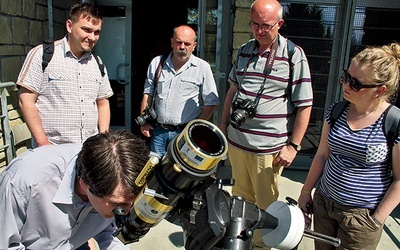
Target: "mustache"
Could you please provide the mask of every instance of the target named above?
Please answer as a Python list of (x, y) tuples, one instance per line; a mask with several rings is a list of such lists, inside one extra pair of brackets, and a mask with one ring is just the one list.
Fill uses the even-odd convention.
[(185, 50), (178, 50), (175, 52), (179, 55), (187, 55), (187, 51)]

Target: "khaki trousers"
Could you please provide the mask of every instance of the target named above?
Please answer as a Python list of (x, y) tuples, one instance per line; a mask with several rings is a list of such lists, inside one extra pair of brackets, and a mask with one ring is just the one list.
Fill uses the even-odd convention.
[[(232, 169), (232, 176), (235, 182), (232, 188), (232, 196), (242, 196), (246, 201), (254, 203), (261, 209), (265, 210), (270, 204), (277, 200), (279, 195), (278, 186), (278, 179), (284, 167), (272, 167), (272, 161), (277, 155), (277, 153), (272, 155), (258, 154), (253, 153), (241, 150), (229, 144), (228, 156)], [(271, 249), (265, 246), (260, 235), (259, 230), (256, 230), (254, 236), (255, 249)]]

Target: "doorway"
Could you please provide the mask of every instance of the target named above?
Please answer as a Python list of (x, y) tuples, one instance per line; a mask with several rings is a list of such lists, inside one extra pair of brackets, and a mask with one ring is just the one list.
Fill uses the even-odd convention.
[[(110, 100), (111, 110), (111, 128), (118, 128), (124, 127), (137, 135), (141, 135), (139, 126), (133, 121), (139, 114), (148, 65), (155, 56), (162, 54), (168, 54), (171, 50), (170, 38), (174, 27), (183, 24), (189, 24), (198, 32), (198, 43), (195, 55), (211, 63), (220, 97), (225, 96), (227, 73), (230, 67), (229, 42), (231, 38), (231, 20), (233, 0), (228, 1), (216, 0), (211, 1), (199, 0), (177, 0), (172, 4), (168, 1), (145, 1), (115, 0), (97, 0), (96, 4), (102, 12), (104, 20), (100, 39), (95, 48), (96, 52), (101, 56), (107, 68), (112, 86), (115, 94)], [(223, 105), (220, 106), (214, 115), (213, 122), (218, 123), (216, 118), (220, 116), (219, 112)]]
[(97, 1), (97, 5), (103, 16), (103, 21), (100, 39), (95, 47), (95, 51), (102, 59), (107, 69), (108, 75), (114, 94), (110, 99), (111, 118), (110, 127), (113, 129), (125, 128), (131, 131), (132, 125), (131, 112), (130, 108), (132, 99), (131, 95), (132, 91), (131, 74), (131, 41), (132, 9), (130, 1), (103, 1)]

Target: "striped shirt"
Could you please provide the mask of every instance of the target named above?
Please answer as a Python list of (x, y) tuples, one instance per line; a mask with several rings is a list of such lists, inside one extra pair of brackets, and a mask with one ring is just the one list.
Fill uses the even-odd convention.
[[(387, 144), (385, 135), (382, 128), (384, 116), (383, 114), (371, 125), (359, 130), (352, 130), (347, 123), (347, 114), (349, 106), (347, 106), (335, 123), (328, 136), (328, 143), (330, 150), (330, 155), (325, 165), (323, 173), (319, 183), (319, 188), (326, 197), (342, 205), (370, 209), (375, 210), (392, 182), (392, 172), (389, 146)], [(330, 119), (333, 103), (328, 109), (325, 115), (328, 125), (332, 124), (331, 117)], [(399, 142), (400, 136), (394, 140), (396, 145)]]
[(28, 54), (17, 80), (17, 84), (33, 92), (38, 94), (36, 104), (39, 114), (42, 126), (49, 141), (55, 144), (68, 143), (81, 143), (89, 137), (98, 133), (98, 113), (96, 100), (110, 97), (113, 93), (106, 73), (103, 78), (96, 61), (91, 53), (86, 53), (79, 60), (74, 56), (69, 47), (66, 37), (55, 42), (54, 54), (44, 73), (42, 69), (42, 56), (43, 52), (42, 45), (33, 48)]
[[(254, 118), (247, 118), (244, 124), (238, 130), (229, 125), (228, 129), (228, 140), (230, 144), (244, 150), (255, 153), (270, 154), (278, 152), (287, 144), (287, 140), (291, 135), (294, 125), (295, 107), (311, 106), (313, 101), (313, 96), (310, 72), (308, 62), (303, 50), (296, 45), (289, 67), (287, 40), (283, 37), (278, 35), (279, 46), (274, 60), (272, 72), (267, 76), (263, 73), (264, 71), (269, 52), (261, 54), (258, 53), (256, 40), (251, 40), (242, 46), (238, 52), (238, 56), (228, 78), (229, 82), (239, 88), (237, 95), (239, 99), (255, 99), (265, 78), (266, 77), (266, 81), (265, 88), (260, 97), (259, 103), (256, 109), (256, 113)], [(292, 66), (292, 83), (290, 81), (290, 66)]]

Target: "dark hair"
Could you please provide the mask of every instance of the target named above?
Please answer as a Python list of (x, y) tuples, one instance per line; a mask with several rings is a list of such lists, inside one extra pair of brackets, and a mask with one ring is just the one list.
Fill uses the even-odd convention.
[(149, 157), (149, 151), (145, 144), (145, 141), (126, 130), (117, 130), (104, 133), (98, 134), (87, 139), (84, 143), (81, 150), (78, 155), (76, 162), (76, 169), (77, 177), (81, 178), (89, 187), (90, 192), (99, 197), (104, 197), (111, 194), (120, 182), (129, 189), (135, 196), (142, 190), (135, 184), (135, 180), (146, 163)]
[(69, 17), (73, 22), (77, 22), (81, 16), (84, 18), (92, 19), (92, 21), (96, 22), (102, 20), (102, 16), (98, 8), (95, 6), (91, 4), (87, 3), (77, 3), (73, 5), (72, 5), (70, 10)]

